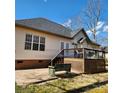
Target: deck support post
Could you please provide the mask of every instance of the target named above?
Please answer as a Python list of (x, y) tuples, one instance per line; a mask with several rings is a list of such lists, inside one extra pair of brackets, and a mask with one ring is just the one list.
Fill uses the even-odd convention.
[(83, 48), (83, 59), (85, 59), (85, 48)]

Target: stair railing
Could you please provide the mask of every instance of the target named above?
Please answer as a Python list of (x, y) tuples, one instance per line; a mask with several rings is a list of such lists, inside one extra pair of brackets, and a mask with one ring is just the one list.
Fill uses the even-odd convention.
[(60, 63), (64, 63), (64, 49), (62, 49), (52, 60), (51, 58), (50, 65), (53, 66), (57, 63), (59, 64)]

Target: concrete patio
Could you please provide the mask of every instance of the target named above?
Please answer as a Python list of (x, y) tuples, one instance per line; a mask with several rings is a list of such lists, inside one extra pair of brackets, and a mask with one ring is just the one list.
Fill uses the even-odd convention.
[(81, 74), (77, 73), (76, 75), (76, 71), (72, 70), (71, 69), (71, 73), (68, 75), (65, 74), (65, 71), (56, 72), (56, 77), (50, 77), (48, 72), (48, 68), (43, 68), (41, 69), (32, 69), (20, 70), (16, 70), (15, 73), (15, 80), (18, 86), (19, 85), (23, 85), (23, 86), (31, 84), (40, 83), (41, 83), (41, 84), (46, 82), (49, 81), (54, 80), (60, 78), (66, 78), (66, 76), (69, 80), (69, 78), (73, 78), (73, 77), (77, 76), (85, 80), (85, 79), (91, 81), (95, 76), (95, 78), (99, 78), (101, 81), (102, 79), (102, 81), (107, 79), (107, 73), (103, 73), (89, 74)]
[(48, 68), (43, 68), (45, 69), (32, 69), (20, 70), (16, 70), (15, 72), (16, 78), (15, 76), (16, 79), (16, 83), (19, 85), (25, 85), (35, 82), (37, 82), (50, 79), (52, 78), (48, 75)]
[[(27, 85), (32, 83), (43, 82), (49, 81), (52, 80), (59, 78), (60, 77), (50, 77), (48, 71), (49, 73), (48, 69), (49, 70), (48, 68), (43, 68), (41, 69), (32, 69), (20, 70), (16, 70), (15, 73), (15, 79), (17, 84), (20, 85)], [(65, 71), (58, 71), (60, 72), (56, 72), (56, 76), (57, 75), (65, 73)]]

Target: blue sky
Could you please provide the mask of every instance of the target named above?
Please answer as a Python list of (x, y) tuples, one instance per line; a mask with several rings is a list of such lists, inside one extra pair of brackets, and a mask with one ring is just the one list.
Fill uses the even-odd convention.
[[(65, 22), (65, 21), (71, 17), (72, 17), (78, 14), (80, 11), (86, 7), (87, 0), (16, 0), (16, 19), (32, 18), (35, 17), (42, 17), (47, 18), (56, 22), (61, 23)], [(102, 0), (105, 2), (104, 9), (106, 11), (103, 16), (109, 15), (107, 13), (107, 10), (108, 12), (107, 5), (108, 4), (107, 0)], [(104, 16), (103, 19), (104, 21)]]
[[(19, 19), (23, 19), (39, 17), (47, 18), (47, 19), (51, 20), (60, 24), (68, 24), (69, 26), (69, 21), (71, 24), (71, 18), (72, 18), (80, 13), (82, 9), (85, 9), (86, 5), (86, 4), (88, 0), (16, 0), (16, 6), (15, 4), (16, 10), (15, 9), (16, 13), (16, 20)], [(103, 30), (105, 25), (102, 25), (103, 24), (105, 23), (106, 19), (108, 16), (108, 0), (102, 0), (103, 2), (102, 9), (103, 7), (103, 12), (102, 17), (100, 21), (101, 24), (99, 24), (103, 26), (99, 29)], [(102, 36), (107, 36), (107, 32), (106, 34), (105, 31), (101, 33), (99, 33), (98, 32), (99, 36), (98, 36), (99, 38), (100, 34), (104, 35)], [(90, 36), (90, 33), (87, 34)]]
[(30, 18), (35, 17), (44, 17), (59, 23), (63, 23), (65, 21), (69, 18), (73, 16), (77, 15), (84, 6), (87, 0), (16, 0), (16, 19)]

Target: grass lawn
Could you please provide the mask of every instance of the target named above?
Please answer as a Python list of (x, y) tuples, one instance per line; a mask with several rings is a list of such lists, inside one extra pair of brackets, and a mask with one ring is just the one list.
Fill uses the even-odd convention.
[(90, 90), (85, 93), (108, 93), (108, 85), (106, 83), (106, 85), (96, 88)]
[(16, 93), (108, 93), (107, 77), (107, 73), (102, 73), (104, 74), (100, 74), (86, 75), (81, 75), (71, 78), (63, 78), (54, 80), (47, 82), (46, 81), (43, 85), (42, 83), (36, 84), (31, 84), (24, 87), (25, 86), (20, 86), (16, 85)]

